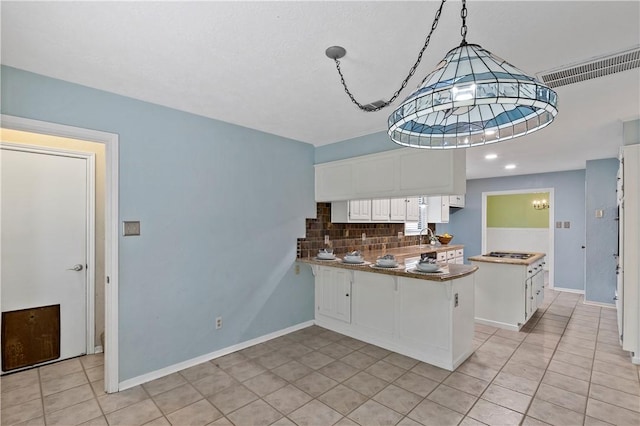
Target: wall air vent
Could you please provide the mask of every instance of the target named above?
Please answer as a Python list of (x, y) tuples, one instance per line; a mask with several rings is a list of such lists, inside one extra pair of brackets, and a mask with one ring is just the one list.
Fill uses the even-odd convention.
[(594, 58), (586, 61), (539, 73), (535, 75), (539, 80), (552, 88), (563, 86), (600, 77), (636, 68), (640, 67), (640, 46), (619, 52)]

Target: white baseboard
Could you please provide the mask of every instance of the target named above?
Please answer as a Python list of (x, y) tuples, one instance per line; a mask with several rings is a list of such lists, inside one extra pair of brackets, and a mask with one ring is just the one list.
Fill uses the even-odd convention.
[(118, 387), (118, 391), (122, 391), (133, 387), (168, 375), (182, 370), (220, 357), (273, 339), (313, 325), (315, 321), (311, 320), (275, 332), (234, 345), (200, 356), (175, 364), (120, 382)]
[(103, 350), (103, 346), (99, 345), (97, 346), (95, 346), (94, 353), (95, 354), (101, 353), (105, 352)]
[(588, 305), (600, 307), (609, 308), (616, 308), (615, 304), (613, 303), (605, 303), (601, 302), (589, 301), (585, 300), (583, 303), (584, 305)]
[(490, 320), (479, 318), (475, 317), (477, 318), (474, 318), (475, 323), (479, 324), (511, 331), (515, 331), (517, 332), (522, 328), (517, 325), (515, 325), (506, 323)]
[(553, 290), (563, 292), (578, 294), (580, 294), (584, 295), (584, 290), (573, 289), (558, 287), (554, 287)]

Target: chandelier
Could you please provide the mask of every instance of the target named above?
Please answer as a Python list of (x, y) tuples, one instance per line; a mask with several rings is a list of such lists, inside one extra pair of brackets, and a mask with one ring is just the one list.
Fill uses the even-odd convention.
[[(388, 118), (388, 133), (392, 141), (400, 145), (417, 148), (436, 149), (467, 148), (507, 140), (534, 132), (548, 126), (557, 114), (557, 94), (544, 84), (478, 45), (466, 43), (467, 28), (466, 23), (467, 10), (466, 0), (462, 0), (461, 21), (462, 43), (447, 53), (436, 69), (426, 76), (416, 91), (407, 97)], [(418, 58), (399, 88), (389, 100), (363, 105), (358, 102), (348, 88), (341, 70), (339, 59), (346, 55), (346, 50), (338, 45), (326, 49), (326, 55), (334, 60), (344, 88), (351, 101), (364, 111), (377, 111), (391, 104), (399, 95), (415, 72), (437, 26), (445, 0), (442, 0), (424, 45), (419, 53)]]

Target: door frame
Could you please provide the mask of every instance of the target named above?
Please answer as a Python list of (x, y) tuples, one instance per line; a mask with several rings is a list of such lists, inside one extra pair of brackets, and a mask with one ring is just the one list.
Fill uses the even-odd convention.
[(555, 226), (554, 211), (555, 201), (554, 188), (523, 188), (525, 189), (482, 192), (482, 212), (481, 253), (486, 253), (486, 233), (487, 229), (486, 224), (486, 220), (487, 196), (497, 195), (520, 194), (528, 194), (544, 192), (548, 192), (549, 194), (549, 252), (546, 260), (549, 267), (549, 288), (554, 289), (554, 265), (555, 261), (554, 248), (554, 240)]
[(110, 393), (119, 391), (118, 324), (118, 299), (119, 271), (118, 258), (119, 236), (119, 204), (119, 138), (117, 134), (25, 118), (2, 114), (0, 118), (0, 123), (3, 128), (82, 140), (105, 144), (105, 150), (105, 283), (105, 362), (104, 383), (106, 392)]
[[(85, 272), (86, 277), (85, 296), (86, 300), (85, 319), (86, 328), (85, 333), (85, 354), (95, 354), (95, 272), (95, 227), (95, 153), (70, 150), (66, 149), (0, 141), (0, 148), (16, 151), (31, 153), (77, 158), (85, 160), (85, 179), (87, 187), (86, 206), (86, 223), (85, 238), (86, 250), (85, 255), (86, 259)], [(86, 271), (92, 271), (88, 274)]]

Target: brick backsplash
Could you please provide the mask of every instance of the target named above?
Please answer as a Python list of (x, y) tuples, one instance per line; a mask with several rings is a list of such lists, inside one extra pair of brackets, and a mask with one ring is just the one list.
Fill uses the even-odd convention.
[[(333, 248), (335, 254), (340, 255), (353, 250), (382, 250), (414, 245), (418, 244), (418, 236), (404, 236), (398, 239), (398, 232), (404, 232), (404, 223), (331, 223), (331, 203), (317, 203), (317, 217), (313, 219), (306, 219), (306, 237), (298, 239), (297, 246), (297, 257), (304, 258), (315, 256), (319, 249), (327, 247), (324, 242), (325, 235), (329, 235), (330, 242), (328, 246)], [(362, 233), (366, 233), (366, 241), (362, 241)], [(428, 226), (434, 230), (435, 226), (431, 224)]]

